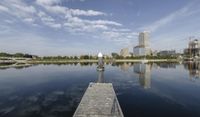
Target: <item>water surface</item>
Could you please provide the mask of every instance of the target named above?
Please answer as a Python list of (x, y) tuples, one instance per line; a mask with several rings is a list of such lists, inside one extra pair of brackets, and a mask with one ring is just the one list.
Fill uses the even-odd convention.
[(96, 64), (88, 64), (48, 65), (38, 65), (20, 69), (12, 68), (0, 70), (0, 116), (3, 117), (71, 117), (78, 105), (90, 81), (91, 82), (96, 82), (100, 80), (106, 82), (113, 83), (118, 99), (125, 117), (147, 117), (151, 116), (158, 117), (200, 117), (200, 66), (198, 63), (186, 64), (162, 63), (157, 64), (155, 63), (148, 64), (130, 63), (121, 63), (119, 64), (109, 64), (105, 66), (105, 70), (103, 74), (104, 78), (99, 80), (97, 76), (102, 76), (96, 70)]

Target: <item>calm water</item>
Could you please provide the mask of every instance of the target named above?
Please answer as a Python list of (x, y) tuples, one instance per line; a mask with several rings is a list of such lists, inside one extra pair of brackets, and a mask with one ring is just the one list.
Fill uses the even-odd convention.
[[(155, 64), (157, 63), (149, 64), (123, 63), (121, 64), (105, 65), (106, 68), (104, 72), (104, 82), (108, 82), (113, 83), (120, 104), (125, 117), (147, 117), (151, 116), (156, 117), (200, 117), (200, 64), (179, 64), (165, 63)], [(86, 89), (90, 81), (95, 83), (98, 79), (98, 75), (95, 64), (91, 65), (84, 64), (78, 65), (39, 65), (20, 69), (12, 68), (0, 70), (0, 116), (3, 117), (70, 117), (72, 116)]]

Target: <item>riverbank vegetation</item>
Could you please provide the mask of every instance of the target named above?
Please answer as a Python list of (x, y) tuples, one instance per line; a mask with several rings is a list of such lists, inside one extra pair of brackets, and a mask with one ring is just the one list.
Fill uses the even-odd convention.
[[(54, 63), (61, 62), (59, 63), (72, 62), (97, 62), (98, 58), (96, 55), (92, 56), (93, 55), (89, 55), (71, 56), (47, 56), (41, 57), (29, 54), (17, 53), (14, 54), (4, 53), (1, 52), (0, 55), (0, 59), (1, 61), (12, 60), (13, 57), (15, 61), (20, 60), (18, 61), (22, 60), (26, 58), (31, 58), (27, 60), (30, 64), (30, 62), (35, 63), (46, 63), (44, 62), (48, 63), (49, 62)], [(135, 62), (140, 61), (144, 59), (146, 59), (152, 61), (175, 61), (177, 60), (177, 56), (159, 56), (161, 55), (153, 56), (130, 56), (126, 57), (120, 56), (116, 53), (112, 53), (111, 56), (105, 55), (103, 57), (106, 62), (114, 62), (112, 61), (119, 62)]]

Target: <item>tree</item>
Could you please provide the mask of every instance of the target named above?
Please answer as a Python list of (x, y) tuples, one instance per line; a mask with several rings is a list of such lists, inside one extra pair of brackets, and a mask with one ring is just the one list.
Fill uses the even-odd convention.
[(16, 57), (24, 57), (24, 54), (22, 53), (17, 53), (12, 56)]
[(12, 55), (7, 53), (1, 52), (0, 55), (0, 57), (12, 57)]
[(80, 59), (89, 59), (89, 56), (87, 55), (84, 55), (80, 56)]
[(76, 56), (74, 56), (74, 59), (77, 60), (79, 58)]
[(118, 58), (119, 57), (118, 53), (111, 53), (113, 59), (114, 58)]

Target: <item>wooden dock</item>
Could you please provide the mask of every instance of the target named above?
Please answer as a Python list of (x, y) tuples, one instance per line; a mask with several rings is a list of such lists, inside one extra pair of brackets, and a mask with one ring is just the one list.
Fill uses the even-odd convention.
[(124, 117), (120, 106), (117, 98), (115, 92), (111, 83), (90, 83), (80, 103), (73, 116), (74, 117)]

